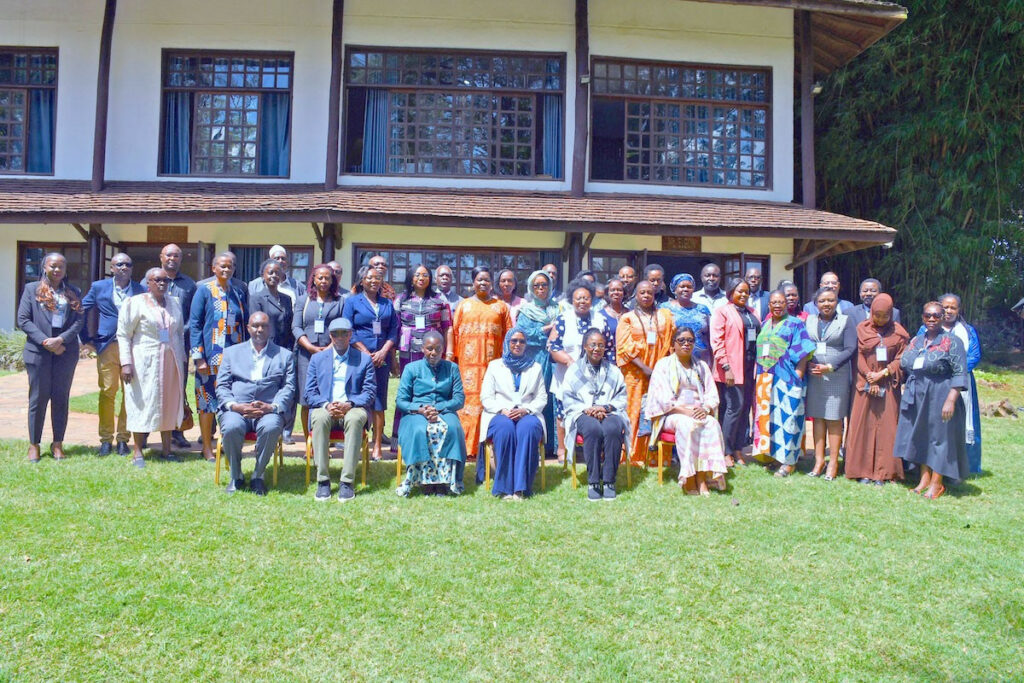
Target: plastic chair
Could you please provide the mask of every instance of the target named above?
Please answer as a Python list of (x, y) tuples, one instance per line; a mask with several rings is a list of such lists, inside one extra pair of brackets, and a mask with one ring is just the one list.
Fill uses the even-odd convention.
[[(272, 482), (275, 487), (278, 481), (278, 471), (279, 465), (283, 467), (283, 445), (282, 440), (279, 436), (271, 461), (272, 465)], [(219, 486), (220, 482), (222, 455), (222, 434), (218, 434), (215, 452), (215, 484)], [(257, 435), (255, 431), (247, 431), (244, 436), (244, 444), (253, 443), (257, 442)]]
[[(485, 453), (484, 457), (485, 463), (485, 477), (484, 488), (490, 487), (491, 462), (494, 457), (493, 446), (492, 440), (488, 439), (485, 443)], [(546, 488), (545, 463), (545, 447), (543, 441), (538, 446), (539, 456), (539, 466), (541, 478), (541, 492)]]
[[(572, 453), (572, 489), (578, 488), (578, 477), (576, 468), (577, 464), (577, 451), (583, 444), (583, 439), (581, 435), (577, 434), (575, 440), (575, 447)], [(622, 448), (622, 454), (620, 460), (620, 465), (624, 460), (626, 464), (627, 484), (627, 488), (632, 488), (631, 475), (632, 463), (628, 457), (625, 444), (625, 441)], [(567, 470), (569, 463), (568, 453), (563, 465), (563, 473)]]
[[(313, 457), (312, 435), (311, 431), (306, 437), (305, 448), (305, 481), (307, 488), (310, 482), (310, 474)], [(367, 474), (369, 467), (369, 442), (365, 434), (366, 430), (364, 428), (364, 437), (362, 441), (361, 456), (362, 454), (362, 486), (365, 487), (367, 480)], [(329, 444), (339, 442), (344, 443), (344, 431), (340, 429), (331, 429), (329, 436)]]

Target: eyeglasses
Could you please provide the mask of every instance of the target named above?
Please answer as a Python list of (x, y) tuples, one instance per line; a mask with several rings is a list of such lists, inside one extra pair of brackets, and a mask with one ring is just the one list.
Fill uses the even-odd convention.
[(681, 346), (687, 346), (687, 345), (691, 346), (695, 344), (695, 340), (691, 339), (676, 339), (675, 342)]
[(134, 265), (130, 262), (113, 262), (112, 265), (116, 268), (130, 268)]
[(164, 277), (153, 277), (155, 278), (151, 278), (151, 281), (158, 283), (166, 283), (170, 282), (170, 278)]
[(943, 314), (925, 312), (923, 315), (924, 320), (925, 319), (939, 319), (943, 317)]
[(586, 346), (586, 350), (603, 350), (606, 348), (606, 344), (602, 343), (596, 344), (590, 344)]
[(509, 342), (510, 346), (513, 345), (525, 345), (526, 341), (522, 339), (510, 339)]
[(531, 285), (533, 289), (547, 289), (549, 288), (549, 284), (544, 282), (539, 282), (541, 283), (535, 283)]

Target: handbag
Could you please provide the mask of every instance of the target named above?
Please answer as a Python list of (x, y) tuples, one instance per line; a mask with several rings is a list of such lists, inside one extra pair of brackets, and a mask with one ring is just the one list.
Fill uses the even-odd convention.
[(645, 411), (648, 395), (646, 392), (641, 398), (640, 414), (639, 416), (637, 434), (638, 437), (650, 436), (653, 429), (652, 420), (646, 416), (646, 411)]
[(184, 415), (180, 427), (180, 431), (187, 431), (194, 428), (194, 418), (190, 407), (186, 401), (184, 408)]

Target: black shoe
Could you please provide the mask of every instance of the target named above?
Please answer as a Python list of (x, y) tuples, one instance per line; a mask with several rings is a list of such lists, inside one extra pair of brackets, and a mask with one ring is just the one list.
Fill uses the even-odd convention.
[(614, 500), (617, 496), (614, 484), (605, 484), (603, 492), (603, 500)]
[(186, 439), (181, 431), (173, 430), (171, 437), (171, 441), (174, 446), (178, 448), (190, 448), (191, 446), (190, 442)]
[(113, 445), (109, 442), (103, 442), (97, 452), (97, 457), (104, 457), (110, 455), (113, 451)]
[(182, 458), (176, 454), (172, 453), (165, 455), (161, 454), (158, 458), (162, 461), (169, 462), (182, 462)]
[(283, 445), (295, 445), (296, 442), (291, 432), (282, 432), (282, 441)]
[(346, 502), (354, 498), (355, 494), (352, 485), (346, 482), (340, 482), (338, 492), (338, 498), (339, 502)]
[(126, 441), (117, 441), (117, 451), (118, 455), (122, 456), (126, 456), (130, 454), (130, 450), (128, 445)]
[(599, 485), (590, 485), (588, 492), (588, 501), (598, 501), (603, 499), (601, 488)]
[(267, 496), (267, 489), (263, 479), (259, 478), (253, 478), (250, 483), (250, 491), (258, 496)]
[(242, 479), (232, 480), (228, 485), (226, 489), (226, 493), (233, 494), (237, 491), (244, 491), (246, 487), (246, 483), (243, 477)]
[(331, 486), (330, 481), (318, 481), (315, 497), (315, 500), (320, 501), (325, 501), (330, 499), (331, 495)]

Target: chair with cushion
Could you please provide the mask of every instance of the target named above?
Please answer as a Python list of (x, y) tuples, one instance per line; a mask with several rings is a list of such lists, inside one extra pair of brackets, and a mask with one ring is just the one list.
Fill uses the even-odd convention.
[[(578, 488), (578, 477), (576, 467), (578, 459), (577, 454), (583, 443), (583, 439), (581, 435), (577, 434), (575, 440), (575, 448), (571, 456), (572, 462), (572, 488)], [(626, 464), (627, 488), (631, 488), (631, 477), (632, 463), (627, 455), (625, 444), (624, 443), (620, 460), (620, 467), (623, 460)], [(566, 471), (569, 465), (569, 457), (568, 454), (566, 458), (563, 462), (563, 472)]]
[[(312, 433), (311, 432), (306, 436), (305, 447), (305, 483), (307, 487), (310, 482), (310, 475), (313, 458)], [(370, 460), (369, 455), (369, 444), (368, 439), (363, 436), (361, 453), (362, 457), (362, 486), (366, 487), (368, 469)], [(344, 443), (344, 431), (341, 429), (331, 429), (329, 437), (329, 444)]]
[[(281, 438), (279, 437), (276, 444), (274, 454), (271, 460), (272, 466), (272, 482), (275, 487), (278, 481), (278, 471), (279, 465), (283, 467), (283, 443)], [(215, 484), (219, 486), (222, 463), (222, 436), (218, 435), (215, 452)], [(257, 439), (257, 435), (255, 431), (247, 431), (244, 436), (244, 444), (256, 443)], [(307, 473), (307, 485), (308, 483), (308, 471)]]
[[(485, 443), (485, 478), (484, 487), (489, 489), (490, 483), (491, 464), (494, 459), (493, 442), (489, 439)], [(545, 448), (543, 443), (539, 443), (539, 466), (541, 482), (541, 491), (545, 490), (546, 484), (545, 465)]]

